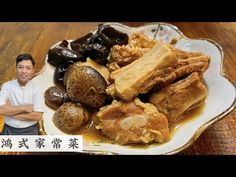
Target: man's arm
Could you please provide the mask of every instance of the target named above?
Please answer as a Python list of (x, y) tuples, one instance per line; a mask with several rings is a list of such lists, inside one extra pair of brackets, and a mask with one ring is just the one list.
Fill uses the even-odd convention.
[(0, 115), (12, 116), (17, 114), (26, 113), (32, 112), (33, 108), (33, 106), (31, 105), (27, 105), (13, 106), (5, 104), (6, 105), (1, 105), (0, 108)]
[(29, 113), (33, 111), (33, 105), (31, 104), (26, 105), (12, 106), (10, 103), (8, 99), (5, 104), (0, 106), (0, 115), (12, 116), (18, 114), (25, 113)]
[(12, 116), (16, 118), (16, 119), (23, 120), (34, 120), (38, 121), (42, 119), (42, 117), (43, 113), (39, 112), (33, 112), (33, 106), (32, 104), (26, 105), (15, 106), (11, 106), (9, 102), (7, 101), (5, 105), (0, 106), (0, 114), (3, 115)]
[(40, 121), (42, 119), (43, 113), (41, 112), (32, 112), (28, 113), (24, 113), (18, 114), (12, 117), (15, 117), (16, 119), (23, 120), (31, 120)]

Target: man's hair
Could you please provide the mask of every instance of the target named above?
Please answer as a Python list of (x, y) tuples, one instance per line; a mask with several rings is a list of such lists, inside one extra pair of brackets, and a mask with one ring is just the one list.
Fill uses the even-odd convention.
[(16, 59), (16, 65), (20, 62), (24, 60), (30, 60), (32, 62), (33, 66), (35, 65), (35, 61), (31, 54), (27, 53), (25, 53), (18, 55), (18, 57)]

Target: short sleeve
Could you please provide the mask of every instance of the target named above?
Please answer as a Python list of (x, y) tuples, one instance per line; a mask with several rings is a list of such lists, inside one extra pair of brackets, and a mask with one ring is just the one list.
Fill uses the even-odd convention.
[(34, 111), (37, 112), (44, 112), (44, 108), (43, 106), (44, 102), (44, 98), (41, 88), (37, 87), (35, 87), (34, 94), (34, 104), (33, 102), (34, 106)]
[(0, 105), (4, 105), (5, 104), (7, 99), (9, 98), (9, 94), (5, 84), (3, 84), (0, 92)]

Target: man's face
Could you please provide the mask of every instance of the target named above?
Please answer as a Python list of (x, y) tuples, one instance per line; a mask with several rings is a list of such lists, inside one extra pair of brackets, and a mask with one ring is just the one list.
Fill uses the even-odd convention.
[(33, 65), (31, 61), (32, 60), (24, 60), (22, 61), (17, 63), (16, 70), (16, 74), (18, 82), (22, 85), (28, 84), (26, 83), (30, 80), (34, 70)]

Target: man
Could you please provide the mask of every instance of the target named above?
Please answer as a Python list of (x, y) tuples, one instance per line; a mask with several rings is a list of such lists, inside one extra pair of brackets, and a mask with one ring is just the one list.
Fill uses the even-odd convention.
[(0, 93), (0, 115), (4, 115), (5, 119), (5, 123), (4, 128), (1, 134), (4, 135), (38, 135), (38, 131), (37, 122), (42, 119), (43, 111), (43, 95), (41, 90), (34, 82), (30, 80), (34, 71), (35, 62), (33, 58), (30, 54), (20, 54), (16, 59), (16, 80), (12, 80), (7, 82), (3, 84)]

